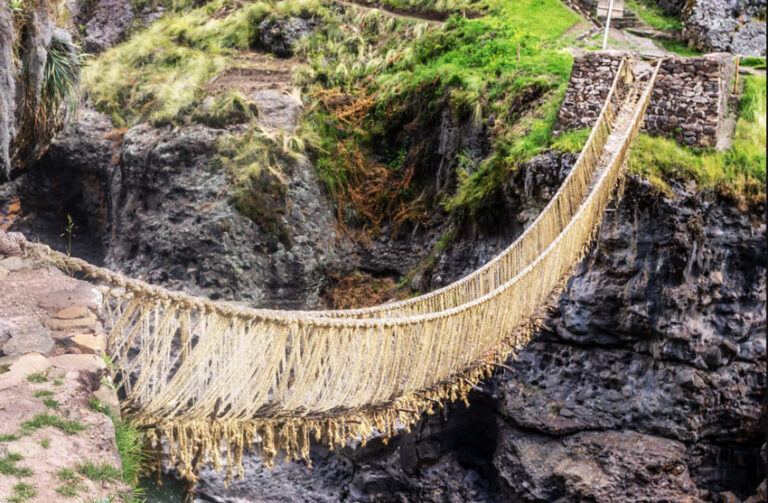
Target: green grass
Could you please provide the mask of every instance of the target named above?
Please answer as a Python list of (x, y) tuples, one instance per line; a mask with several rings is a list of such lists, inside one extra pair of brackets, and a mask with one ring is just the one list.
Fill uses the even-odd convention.
[(46, 398), (54, 396), (54, 392), (49, 390), (38, 390), (34, 392), (33, 396), (36, 398)]
[(56, 400), (50, 398), (46, 398), (42, 401), (46, 407), (54, 410), (58, 410), (59, 406), (59, 402)]
[(40, 444), (44, 449), (48, 449), (50, 446), (50, 439), (48, 438), (44, 438), (40, 440)]
[(591, 133), (591, 129), (581, 129), (567, 132), (562, 134), (552, 141), (551, 147), (552, 149), (576, 154), (580, 153), (583, 147), (586, 143)]
[(132, 486), (136, 493), (140, 473), (141, 473), (146, 462), (146, 456), (142, 448), (143, 442), (143, 435), (139, 429), (129, 423), (121, 422), (115, 427), (115, 433), (116, 443), (121, 460), (122, 468), (122, 480)]
[(19, 477), (30, 477), (33, 473), (31, 469), (27, 467), (19, 467), (15, 464), (24, 458), (19, 454), (10, 452), (0, 459), (0, 474)]
[(67, 420), (58, 416), (46, 414), (38, 414), (32, 419), (21, 424), (22, 433), (27, 434), (33, 431), (50, 426), (55, 427), (59, 429), (68, 435), (72, 435), (84, 430), (88, 427), (76, 420)]
[(95, 397), (90, 397), (89, 402), (92, 409), (97, 412), (102, 413), (108, 416), (112, 419), (115, 432), (115, 436), (118, 453), (121, 459), (122, 472), (121, 476), (123, 481), (129, 484), (134, 488), (134, 493), (138, 490), (137, 486), (140, 474), (146, 460), (146, 456), (142, 448), (143, 442), (143, 436), (140, 430), (136, 427), (125, 421), (119, 421), (110, 408)]
[(11, 497), (7, 501), (14, 503), (20, 503), (28, 500), (32, 498), (37, 495), (37, 492), (34, 485), (28, 484), (23, 482), (19, 482), (13, 486), (13, 492)]
[(740, 65), (743, 66), (750, 67), (758, 69), (766, 69), (766, 57), (746, 57), (740, 59)]
[(669, 30), (682, 31), (682, 22), (678, 17), (667, 15), (659, 8), (655, 4), (654, 0), (627, 0), (626, 5), (637, 13), (637, 15), (655, 29), (665, 31)]
[(704, 53), (699, 50), (694, 48), (690, 48), (687, 43), (679, 41), (671, 40), (660, 40), (663, 47), (669, 51), (677, 54), (684, 57), (693, 57), (700, 56)]
[(55, 490), (63, 496), (71, 498), (76, 497), (80, 491), (86, 489), (80, 484), (80, 480), (75, 471), (69, 468), (63, 468), (56, 472), (56, 476), (62, 484)]
[(726, 152), (717, 152), (711, 149), (695, 149), (678, 145), (674, 140), (641, 134), (629, 157), (630, 171), (648, 177), (662, 187), (670, 180), (695, 181), (701, 189), (716, 189), (748, 197), (763, 194), (766, 181), (766, 81), (764, 76), (747, 76), (743, 95), (740, 101), (740, 110), (732, 145)]
[(55, 379), (53, 382), (54, 385), (59, 386), (63, 384), (63, 381), (59, 379)]
[(37, 372), (30, 374), (27, 378), (28, 381), (35, 384), (43, 383), (48, 381), (48, 371), (43, 372)]
[(97, 465), (88, 460), (88, 462), (77, 465), (77, 473), (91, 480), (101, 482), (117, 480), (121, 479), (121, 472), (113, 466), (106, 463)]
[(9, 442), (14, 441), (18, 439), (18, 436), (14, 434), (4, 434), (0, 435), (0, 442)]
[(88, 401), (90, 406), (93, 411), (104, 414), (114, 419), (113, 413), (109, 407), (94, 396), (91, 396)]
[(83, 488), (78, 484), (64, 484), (56, 488), (56, 492), (61, 495), (68, 498), (72, 498), (76, 497)]
[(69, 468), (63, 468), (56, 472), (57, 478), (62, 481), (66, 481), (69, 482), (77, 480), (77, 476), (74, 470)]

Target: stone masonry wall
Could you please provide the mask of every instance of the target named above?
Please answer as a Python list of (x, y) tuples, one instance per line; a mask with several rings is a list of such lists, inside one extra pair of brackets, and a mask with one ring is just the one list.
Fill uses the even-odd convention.
[[(734, 70), (732, 55), (717, 53), (695, 58), (668, 57), (662, 64), (646, 115), (643, 130), (651, 134), (672, 137), (682, 144), (702, 147), (716, 145), (719, 128), (723, 126), (730, 92), (729, 88)], [(630, 56), (629, 53), (617, 51), (597, 51), (575, 58), (570, 80), (555, 128), (555, 134), (576, 129), (591, 128), (595, 122), (622, 58)], [(636, 65), (636, 71), (641, 78), (644, 72), (650, 71), (650, 65)]]

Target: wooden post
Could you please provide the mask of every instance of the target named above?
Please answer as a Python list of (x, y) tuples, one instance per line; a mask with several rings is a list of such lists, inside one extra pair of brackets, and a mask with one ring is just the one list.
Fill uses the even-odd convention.
[(740, 61), (740, 57), (738, 54), (736, 57), (736, 62), (734, 79), (734, 83), (733, 94), (737, 94), (738, 92), (738, 83), (739, 73)]
[(610, 23), (613, 7), (614, 0), (610, 0), (605, 26), (605, 33), (602, 48), (604, 51), (607, 47), (607, 45), (610, 27)]
[(520, 44), (518, 44), (517, 47), (517, 61), (520, 61)]

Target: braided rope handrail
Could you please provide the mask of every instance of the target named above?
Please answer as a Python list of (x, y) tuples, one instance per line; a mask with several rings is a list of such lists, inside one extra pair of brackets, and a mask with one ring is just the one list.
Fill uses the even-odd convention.
[(255, 443), (268, 465), (281, 449), (290, 458), (309, 459), (309, 433), (333, 446), (356, 438), (365, 441), (374, 431), (388, 437), (417, 420), (422, 412), (432, 412), (445, 400), (465, 399), (471, 387), (530, 340), (538, 310), (582, 256), (595, 233), (618, 178), (630, 144), (643, 118), (658, 71), (658, 65), (641, 97), (629, 65), (622, 63), (588, 142), (574, 168), (552, 202), (519, 242), (514, 261), (498, 267), (487, 282), (457, 296), (441, 310), (437, 304), (423, 312), (410, 315), (409, 307), (397, 312), (403, 316), (363, 318), (311, 312), (251, 309), (200, 299), (138, 281), (53, 251), (43, 245), (27, 243), (27, 253), (41, 261), (86, 274), (109, 285), (103, 292), (109, 335), (106, 347), (118, 365), (120, 382), (126, 393), (124, 405), (137, 423), (147, 425), (151, 439), (168, 438), (172, 463), (177, 463), (183, 475), (194, 480), (197, 462), (212, 461), (216, 470), (221, 467), (219, 452), (226, 452), (228, 476), (235, 465), (242, 476), (241, 452)]

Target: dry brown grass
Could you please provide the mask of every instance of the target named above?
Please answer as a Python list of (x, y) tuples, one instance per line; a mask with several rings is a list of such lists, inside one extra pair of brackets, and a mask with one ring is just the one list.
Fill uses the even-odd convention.
[[(376, 161), (355, 142), (354, 138), (346, 137), (338, 141), (335, 148), (338, 161), (347, 167), (347, 183), (343, 190), (336, 194), (338, 220), (344, 232), (356, 239), (366, 241), (372, 235), (379, 234), (384, 224), (389, 225), (392, 235), (396, 235), (406, 222), (423, 222), (427, 217), (427, 212), (421, 198), (409, 194), (414, 177), (416, 165), (412, 162), (404, 162), (402, 166), (396, 169)], [(350, 128), (362, 128), (375, 103), (375, 97), (363, 91), (359, 97), (344, 93), (338, 89), (319, 91), (314, 97), (330, 112), (337, 124)], [(345, 214), (348, 208), (353, 208), (358, 221), (354, 232), (346, 224)]]
[(355, 271), (346, 275), (329, 275), (332, 285), (322, 294), (322, 302), (327, 309), (347, 309), (369, 307), (393, 300), (401, 300), (407, 297), (407, 293), (403, 289), (399, 289), (394, 281), (390, 278), (377, 278), (361, 271)]

